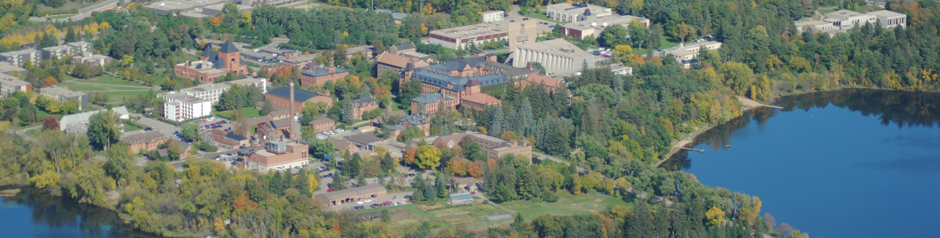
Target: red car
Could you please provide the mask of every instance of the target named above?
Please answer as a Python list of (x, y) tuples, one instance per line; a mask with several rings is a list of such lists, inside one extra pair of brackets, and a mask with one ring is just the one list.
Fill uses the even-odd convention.
[(326, 191), (329, 193), (333, 192), (333, 189), (331, 188)]

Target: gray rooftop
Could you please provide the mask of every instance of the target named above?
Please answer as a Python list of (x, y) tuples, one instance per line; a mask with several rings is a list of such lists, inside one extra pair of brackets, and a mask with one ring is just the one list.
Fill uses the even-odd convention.
[(562, 39), (555, 39), (551, 40), (543, 41), (521, 45), (518, 45), (517, 48), (526, 49), (541, 52), (549, 53), (555, 55), (569, 57), (575, 59), (585, 57), (592, 57), (593, 55), (579, 48), (566, 40)]

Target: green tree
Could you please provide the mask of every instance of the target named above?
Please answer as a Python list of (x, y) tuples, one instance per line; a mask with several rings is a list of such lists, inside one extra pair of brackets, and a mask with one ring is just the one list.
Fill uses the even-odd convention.
[(261, 114), (259, 115), (265, 116), (269, 115), (274, 109), (274, 108), (273, 104), (269, 101), (268, 100), (264, 100), (262, 107), (259, 113)]
[(387, 209), (383, 209), (381, 212), (380, 218), (383, 223), (390, 223), (392, 218), (391, 218), (390, 214)]
[(99, 150), (103, 150), (110, 147), (112, 143), (117, 142), (120, 136), (121, 131), (118, 127), (120, 124), (120, 117), (112, 110), (108, 110), (108, 111), (95, 114), (89, 118), (89, 124), (87, 130), (87, 134), (92, 146)]
[(423, 145), (419, 146), (415, 157), (415, 162), (418, 167), (422, 169), (430, 169), (435, 168), (438, 164), (440, 160), (441, 154), (440, 150), (433, 146), (429, 145)]
[(497, 137), (501, 136), (504, 133), (505, 121), (502, 107), (498, 106), (495, 106), (491, 108), (493, 111), (488, 131), (487, 131), (489, 135)]
[(613, 48), (618, 45), (627, 45), (630, 43), (627, 38), (629, 32), (627, 28), (622, 25), (618, 24), (614, 24), (609, 26), (602, 31), (601, 35), (598, 39), (599, 44), (604, 47)]
[(107, 160), (104, 166), (106, 173), (117, 181), (121, 185), (126, 185), (136, 167), (135, 161), (137, 156), (125, 143), (117, 143), (107, 149), (106, 154)]
[(354, 109), (351, 100), (345, 100), (343, 103), (341, 114), (342, 122), (347, 123), (351, 123), (355, 121), (354, 114)]
[(196, 121), (192, 121), (190, 122), (184, 123), (181, 127), (180, 135), (184, 138), (192, 142), (200, 141), (199, 140), (199, 125)]
[(80, 37), (77, 33), (72, 30), (72, 27), (66, 27), (67, 29), (66, 34), (64, 38), (64, 42), (66, 43), (70, 43), (80, 41)]

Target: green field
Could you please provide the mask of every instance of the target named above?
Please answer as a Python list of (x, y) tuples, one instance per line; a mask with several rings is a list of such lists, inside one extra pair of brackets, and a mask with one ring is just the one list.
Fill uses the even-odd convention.
[(54, 20), (59, 19), (63, 19), (68, 18), (73, 16), (75, 15), (68, 14), (66, 15), (56, 15), (47, 17), (48, 19), (52, 19)]
[(57, 120), (62, 120), (60, 119), (64, 116), (61, 114), (51, 114), (42, 110), (37, 110), (37, 118), (41, 121), (46, 120), (44, 119), (50, 116), (54, 117)]
[(502, 206), (516, 211), (526, 219), (530, 220), (539, 216), (548, 214), (551, 215), (580, 215), (603, 211), (614, 205), (623, 205), (632, 206), (619, 198), (603, 195), (596, 195), (596, 193), (573, 195), (565, 191), (561, 191), (557, 193), (559, 201), (552, 203), (545, 202), (537, 203), (530, 201), (512, 201), (501, 204)]
[(110, 76), (103, 76), (85, 80), (77, 79), (69, 80), (60, 84), (60, 85), (67, 86), (73, 90), (85, 92), (87, 93), (98, 92), (108, 95), (110, 103), (116, 103), (121, 102), (121, 99), (126, 96), (135, 96), (149, 91), (152, 87), (135, 82), (122, 79)]
[(139, 127), (138, 127), (130, 123), (124, 123), (124, 132), (130, 132), (140, 130), (144, 129)]

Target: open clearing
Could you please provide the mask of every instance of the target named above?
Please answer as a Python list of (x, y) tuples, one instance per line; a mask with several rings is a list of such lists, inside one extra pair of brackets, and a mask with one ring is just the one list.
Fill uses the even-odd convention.
[(544, 202), (538, 203), (530, 201), (512, 201), (501, 204), (502, 206), (516, 211), (526, 219), (529, 220), (542, 215), (577, 215), (590, 214), (594, 212), (601, 212), (614, 205), (622, 205), (633, 206), (618, 198), (596, 193), (573, 195), (565, 191), (561, 191), (557, 193), (559, 200), (553, 203)]

